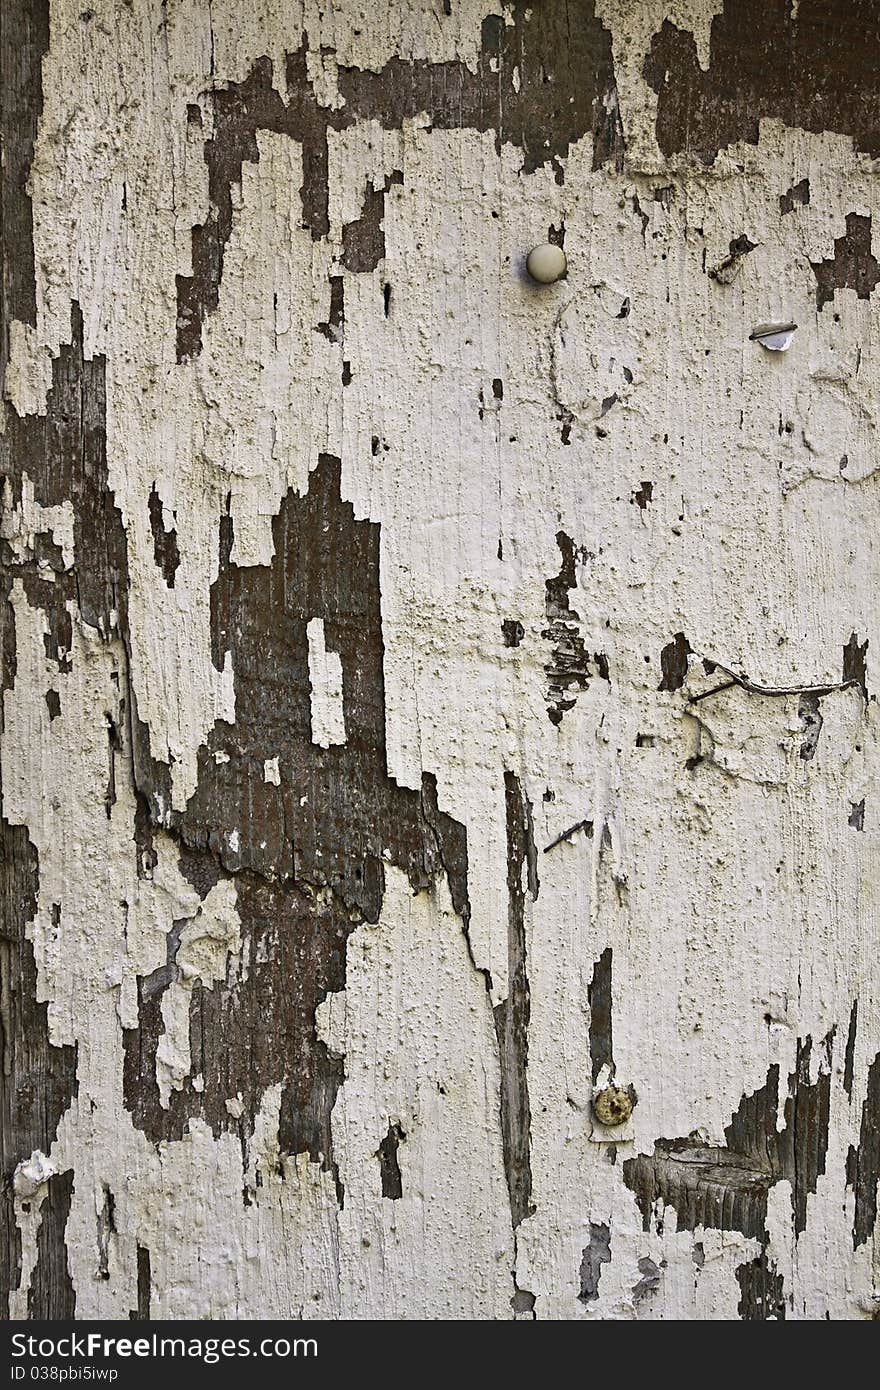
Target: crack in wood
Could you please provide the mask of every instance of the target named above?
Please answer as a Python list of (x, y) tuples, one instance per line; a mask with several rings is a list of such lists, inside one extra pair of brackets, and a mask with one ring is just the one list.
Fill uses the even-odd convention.
[(504, 1160), (513, 1228), (533, 1213), (530, 1144), (531, 1115), (528, 1082), (528, 1035), (530, 1015), (530, 991), (527, 967), (524, 872), (532, 899), (537, 899), (538, 889), (531, 806), (514, 773), (505, 773), (505, 792), (508, 868), (508, 997), (494, 1007), (494, 1015), (501, 1069), (501, 1126)]

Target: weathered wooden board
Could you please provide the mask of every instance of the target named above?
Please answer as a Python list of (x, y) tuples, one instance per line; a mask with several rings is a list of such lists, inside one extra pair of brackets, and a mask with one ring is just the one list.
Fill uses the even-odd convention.
[[(7, 0), (3, 20), (2, 364), (0, 1002), (4, 1301), (10, 1317), (875, 1318), (880, 1307), (880, 992), (876, 669), (880, 231), (880, 14), (873, 0), (409, 0), (372, 6), (351, 0)], [(568, 275), (549, 286), (528, 279), (525, 254), (547, 240), (565, 248)], [(798, 324), (785, 353), (749, 337), (761, 323)]]

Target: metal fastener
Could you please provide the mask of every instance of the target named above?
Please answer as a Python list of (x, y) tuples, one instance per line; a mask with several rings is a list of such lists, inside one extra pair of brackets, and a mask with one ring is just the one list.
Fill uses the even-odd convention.
[(791, 343), (797, 324), (793, 322), (785, 323), (767, 323), (757, 325), (750, 335), (750, 341), (756, 341), (769, 351), (786, 351)]
[(563, 277), (567, 268), (567, 259), (561, 247), (552, 243), (545, 243), (532, 249), (527, 257), (526, 268), (532, 279), (541, 284), (552, 284)]
[(603, 1126), (611, 1128), (625, 1123), (631, 1116), (636, 1099), (636, 1095), (632, 1086), (623, 1087), (612, 1084), (594, 1092), (592, 1106), (595, 1117)]

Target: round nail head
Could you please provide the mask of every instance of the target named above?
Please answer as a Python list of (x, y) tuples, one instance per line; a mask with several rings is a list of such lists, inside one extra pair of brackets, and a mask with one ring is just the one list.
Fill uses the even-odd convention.
[(551, 243), (546, 243), (533, 248), (527, 257), (526, 268), (531, 278), (540, 284), (552, 284), (562, 278), (566, 271), (567, 263), (565, 254), (561, 247)]

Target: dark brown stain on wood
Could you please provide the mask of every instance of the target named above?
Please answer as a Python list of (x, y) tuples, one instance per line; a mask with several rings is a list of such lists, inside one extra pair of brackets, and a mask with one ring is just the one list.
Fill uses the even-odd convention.
[(354, 273), (367, 272), (375, 268), (385, 255), (385, 242), (384, 223), (386, 195), (392, 186), (404, 184), (402, 171), (394, 170), (378, 188), (368, 183), (365, 190), (361, 214), (357, 220), (344, 226), (342, 230), (342, 249), (341, 262), (346, 269)]
[(643, 240), (646, 240), (647, 229), (651, 219), (648, 213), (645, 212), (637, 193), (633, 192), (631, 202), (634, 214), (639, 220), (641, 227), (641, 233)]
[(812, 1039), (798, 1045), (795, 1070), (789, 1077), (782, 1132), (776, 1130), (779, 1066), (770, 1066), (765, 1086), (744, 1097), (725, 1132), (726, 1147), (706, 1145), (692, 1138), (657, 1139), (653, 1156), (640, 1155), (623, 1162), (624, 1181), (634, 1194), (648, 1231), (657, 1200), (676, 1209), (678, 1229), (709, 1228), (740, 1231), (743, 1235), (765, 1241), (768, 1192), (774, 1184), (785, 1178), (793, 1185), (791, 1198), (795, 1234), (805, 1230), (808, 1195), (815, 1192), (819, 1175), (824, 1173), (828, 1137), (833, 1033), (822, 1042), (822, 1066), (816, 1082), (809, 1082)]
[(73, 630), (71, 615), (69, 609), (54, 602), (55, 592), (45, 584), (39, 572), (39, 558), (35, 551), (32, 565), (26, 560), (23, 568), (15, 565), (10, 552), (3, 552), (0, 544), (0, 565), (5, 565), (8, 557), (9, 564), (6, 570), (8, 578), (17, 572), (26, 582), (25, 587), (30, 601), (42, 607), (49, 631), (43, 634), (44, 647), (47, 658), (56, 663), (59, 674), (68, 674), (72, 670), (71, 657)]
[(869, 1068), (866, 1095), (863, 1103), (858, 1147), (850, 1146), (847, 1157), (847, 1185), (855, 1192), (855, 1206), (853, 1232), (853, 1248), (857, 1249), (872, 1237), (877, 1220), (878, 1208), (878, 1184), (880, 1180), (880, 1052), (878, 1052)]
[[(7, 473), (15, 489), (24, 466), (35, 477), (37, 501), (49, 506), (67, 498), (73, 502), (75, 523), (75, 568), (50, 587), (33, 573), (33, 566), (14, 566), (32, 603), (50, 604), (49, 619), (61, 670), (71, 643), (70, 620), (62, 605), (75, 597), (84, 620), (108, 638), (120, 635), (127, 647), (127, 558), (121, 517), (107, 485), (104, 433), (104, 360), (87, 361), (83, 353), (81, 314), (74, 307), (72, 343), (56, 360), (46, 416), (22, 421), (13, 416), (6, 440), (9, 451)], [(318, 1054), (311, 1085), (300, 1071), (296, 1107), (287, 1109), (281, 1138), (291, 1151), (329, 1152), (328, 1116), (338, 1079), (338, 1069), (314, 1042), (313, 1005), (327, 991), (329, 979), (344, 979), (344, 938), (349, 928), (345, 912), (316, 910), (314, 885), (293, 890), (286, 896), (278, 881), (260, 882), (261, 869), (270, 875), (285, 872), (282, 853), (271, 863), (277, 844), (273, 843), (268, 864), (252, 864), (254, 875), (239, 884), (239, 901), (252, 928), (250, 948), (270, 951), (272, 966), (261, 972), (260, 985), (277, 970), (283, 980), (292, 972), (303, 981), (302, 992), (310, 997), (308, 1025), (296, 1011), (277, 1007), (265, 1050), (271, 1054), (274, 1043), (293, 1041), (294, 1054), (314, 1045)], [(448, 819), (437, 810), (435, 784), (427, 777), (421, 794), (399, 790), (386, 809), (397, 827), (407, 822), (407, 809), (421, 818), (420, 842), (399, 850), (397, 863), (409, 852), (411, 877), (420, 884), (429, 880), (446, 848), (457, 907), (466, 914), (464, 830), (447, 844)], [(381, 641), (374, 626), (363, 634), (366, 645), (374, 644), (372, 664), (360, 662), (356, 639), (349, 633), (348, 718), (350, 737), (357, 750), (360, 736), (369, 743), (373, 717), (377, 716), (382, 738), (351, 781), (352, 798), (369, 798), (378, 767), (387, 778), (384, 762), (384, 713), (381, 698)], [(150, 757), (146, 733), (128, 704), (136, 784), (140, 789), (135, 827), (139, 872), (149, 875), (155, 863), (151, 829), (155, 823), (180, 834), (180, 824), (170, 822), (160, 802), (168, 803), (168, 773)], [(373, 842), (349, 884), (367, 912), (375, 912), (381, 879), (380, 842), (385, 834), (374, 827)], [(143, 1106), (154, 1100), (155, 1053), (142, 1047), (135, 1066), (126, 1053), (130, 1091), (141, 1089)], [(261, 1014), (252, 994), (249, 1024), (234, 1007), (231, 1011), (240, 1027), (227, 1038), (228, 1047), (240, 1043), (241, 1066), (251, 1065), (252, 1032)], [(141, 985), (143, 1011), (158, 1036), (158, 1007), (171, 975), (165, 970)], [(201, 1034), (210, 1034), (212, 1021), (209, 1007), (194, 1010), (194, 1056), (205, 1050)], [(248, 651), (251, 703), (260, 704), (259, 639)], [(7, 616), (3, 631), (4, 670), (14, 674), (14, 633)], [(199, 879), (198, 855), (187, 860), (193, 879), (206, 888), (224, 867), (209, 864)], [(58, 1116), (49, 1135), (29, 1136), (11, 1166), (39, 1146), (48, 1151)], [(213, 1039), (219, 1091), (234, 1096), (237, 1086), (225, 1091), (218, 1079), (227, 1069), (217, 1033)], [(192, 831), (199, 814), (194, 808), (184, 833), (202, 849), (201, 828)], [(9, 1232), (8, 1267), (18, 1267), (17, 1231)], [(379, 613), (376, 554), (358, 555), (374, 567), (375, 613)], [(272, 952), (271, 933), (277, 930), (291, 948)], [(363, 720), (351, 719), (352, 694), (362, 705)], [(313, 866), (324, 852), (308, 834)], [(283, 787), (280, 815), (283, 822), (291, 789)], [(116, 727), (110, 750), (122, 751), (121, 734)], [(225, 1030), (228, 1011), (218, 1010), (220, 1034)], [(308, 696), (307, 660), (305, 686), (300, 679), (298, 697)], [(72, 1073), (64, 1090), (65, 1106), (74, 1083)], [(178, 1133), (182, 1126), (171, 1116), (167, 1129)], [(343, 818), (335, 821), (336, 830), (344, 836)], [(281, 987), (275, 977), (266, 997)], [(338, 909), (339, 886), (330, 891)], [(283, 911), (276, 911), (276, 897), (283, 897)], [(294, 523), (293, 545), (302, 540)], [(334, 769), (327, 769), (326, 784), (334, 780)], [(343, 620), (354, 624), (357, 615), (350, 613)], [(340, 842), (336, 859), (346, 858)], [(294, 738), (303, 736), (302, 718)], [(7, 592), (12, 573), (6, 565)], [(229, 524), (226, 559), (232, 540)], [(300, 1047), (302, 1028), (309, 1037)], [(185, 1096), (177, 1110), (188, 1109)], [(240, 752), (246, 764), (250, 748)], [(241, 781), (250, 788), (248, 772)]]
[(379, 1162), (382, 1196), (391, 1200), (400, 1200), (403, 1194), (402, 1177), (398, 1157), (398, 1151), (400, 1144), (406, 1137), (402, 1127), (396, 1123), (391, 1123), (385, 1136), (377, 1152)]
[(723, 12), (712, 19), (708, 69), (700, 69), (694, 36), (666, 19), (654, 38), (644, 65), (644, 76), (658, 96), (656, 131), (658, 145), (665, 156), (684, 151), (708, 166), (722, 148), (740, 140), (757, 145), (761, 118), (776, 118), (788, 125), (817, 133), (832, 131), (851, 136), (856, 149), (875, 156), (880, 154), (880, 81), (876, 57), (880, 41), (880, 13), (874, 0), (801, 0), (795, 18), (790, 0), (724, 0)]
[(765, 1249), (756, 1258), (740, 1265), (735, 1272), (740, 1289), (739, 1313), (742, 1320), (784, 1320), (786, 1316), (783, 1276), (777, 1272), (775, 1265), (768, 1257)]
[(872, 221), (870, 216), (850, 212), (846, 218), (846, 232), (834, 241), (834, 254), (831, 258), (810, 263), (816, 280), (816, 298), (819, 311), (834, 298), (836, 290), (848, 288), (855, 290), (858, 298), (868, 300), (880, 280), (880, 263), (871, 251)]
[(40, 1224), (36, 1241), (37, 1257), (28, 1292), (28, 1318), (40, 1320), (71, 1320), (75, 1317), (76, 1297), (68, 1266), (65, 1234), (74, 1184), (74, 1173), (70, 1171), (49, 1177), (47, 1193), (40, 1206)]
[[(475, 73), (459, 60), (437, 63), (393, 57), (377, 72), (340, 66), (337, 79), (344, 104), (336, 110), (318, 104), (307, 72), (307, 41), (286, 58), (286, 101), (273, 87), (271, 61), (261, 58), (245, 81), (212, 90), (213, 134), (204, 145), (210, 208), (207, 221), (192, 230), (192, 276), (178, 276), (177, 356), (181, 361), (200, 352), (203, 322), (217, 307), (225, 250), (233, 225), (232, 186), (241, 182), (243, 164), (258, 162), (257, 131), (262, 130), (289, 135), (302, 144), (303, 176), (301, 191), (303, 223), (317, 240), (329, 234), (327, 130), (344, 130), (359, 121), (377, 121), (384, 129), (401, 129), (405, 121), (425, 113), (435, 129), (496, 130), (498, 150), (504, 142), (522, 149), (525, 174), (551, 162), (559, 170), (559, 161), (588, 131), (594, 134), (594, 167), (623, 150), (610, 36), (596, 16), (593, 0), (555, 1), (536, 8), (520, 2), (510, 6), (512, 24), (492, 14), (483, 21), (480, 52)], [(376, 263), (375, 208), (368, 209), (364, 248), (349, 248), (350, 260), (370, 270)]]
[(165, 529), (163, 505), (156, 486), (154, 482), (149, 495), (148, 504), (150, 523), (153, 541), (155, 563), (162, 572), (167, 586), (173, 589), (175, 581), (175, 574), (180, 562), (176, 528)]
[(530, 803), (514, 773), (505, 772), (505, 793), (507, 840), (508, 944), (508, 996), (493, 1009), (501, 1069), (501, 1128), (504, 1162), (513, 1228), (534, 1212), (531, 1197), (530, 1129), (531, 1115), (527, 1073), (530, 1008), (530, 990), (527, 969), (524, 872), (530, 896), (535, 900), (539, 889)]
[[(445, 873), (455, 909), (468, 926), (466, 833), (464, 827), (438, 809), (435, 778), (425, 773), (420, 791), (400, 786), (388, 775), (379, 577), (379, 525), (355, 519), (351, 505), (340, 498), (340, 460), (322, 454), (304, 497), (289, 491), (273, 524), (274, 557), (270, 565), (239, 567), (230, 560), (234, 525), (228, 515), (220, 521), (220, 571), (212, 589), (212, 656), (218, 671), (230, 656), (235, 681), (236, 723), (217, 722), (198, 756), (198, 786), (183, 814), (172, 819), (170, 831), (181, 840), (181, 868), (202, 895), (223, 875), (233, 878), (242, 936), (241, 968), (230, 959), (227, 978), (211, 987), (195, 984), (190, 1009), (190, 1048), (203, 1090), (189, 1077), (162, 1108), (155, 1073), (162, 995), (173, 977), (173, 964), (139, 981), (139, 1027), (125, 1032), (124, 1095), (135, 1122), (154, 1142), (182, 1136), (190, 1118), (199, 1115), (218, 1133), (232, 1129), (249, 1138), (263, 1094), (272, 1084), (283, 1086), (279, 1138), (282, 1153), (304, 1152), (333, 1170), (330, 1116), (344, 1066), (317, 1037), (314, 1011), (329, 993), (344, 989), (346, 939), (357, 924), (380, 918), (387, 862), (407, 872), (414, 891), (426, 890)], [(322, 618), (328, 647), (341, 657), (347, 743), (324, 749), (312, 743), (307, 623)], [(243, 1118), (231, 1118), (224, 1102), (241, 1093)], [(264, 762), (277, 758), (280, 784), (265, 781)]]
[(574, 706), (576, 700), (566, 693), (574, 687), (575, 692), (585, 690), (589, 683), (589, 658), (578, 627), (579, 615), (569, 602), (568, 592), (576, 587), (575, 548), (572, 540), (564, 531), (559, 531), (556, 536), (562, 560), (559, 574), (545, 581), (545, 610), (550, 626), (542, 632), (542, 636), (553, 643), (552, 655), (545, 667), (548, 683), (548, 717), (552, 723), (559, 724), (565, 712)]
[(111, 713), (105, 712), (104, 720), (107, 733), (108, 751), (108, 776), (104, 800), (106, 817), (110, 819), (113, 807), (116, 803), (116, 767), (117, 759), (125, 753), (125, 747), (119, 726)]
[(608, 1224), (590, 1222), (590, 1242), (584, 1249), (579, 1272), (579, 1300), (586, 1303), (598, 1300), (602, 1266), (611, 1261), (611, 1230)]
[(660, 660), (662, 677), (658, 687), (660, 691), (676, 691), (684, 685), (688, 671), (688, 658), (693, 651), (683, 632), (678, 632), (662, 650)]
[(796, 207), (808, 205), (810, 201), (810, 185), (808, 177), (804, 177), (779, 197), (780, 214), (784, 216), (794, 211)]
[(603, 1067), (609, 1067), (612, 1077), (614, 1073), (612, 1024), (612, 948), (607, 946), (595, 963), (591, 982), (588, 988), (588, 999), (590, 1011), (589, 1041), (593, 1084), (595, 1085)]

